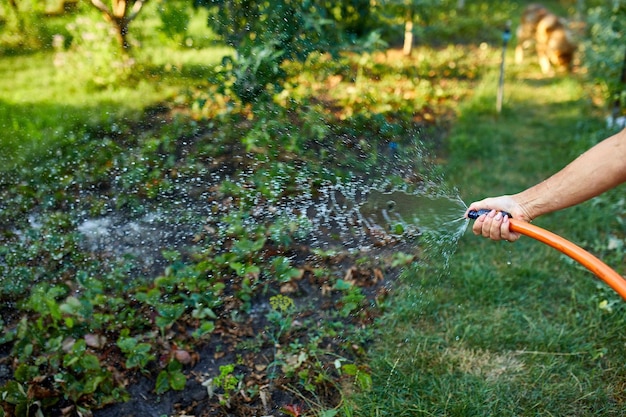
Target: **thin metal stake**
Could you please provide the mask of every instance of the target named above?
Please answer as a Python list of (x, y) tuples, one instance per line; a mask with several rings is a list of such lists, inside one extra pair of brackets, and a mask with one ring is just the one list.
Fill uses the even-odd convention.
[(506, 26), (503, 32), (502, 37), (503, 43), (501, 63), (500, 70), (499, 82), (497, 96), (497, 103), (496, 105), (498, 114), (501, 113), (502, 107), (504, 87), (504, 78), (505, 60), (507, 45), (511, 37), (511, 29), (510, 31), (511, 22), (507, 20)]

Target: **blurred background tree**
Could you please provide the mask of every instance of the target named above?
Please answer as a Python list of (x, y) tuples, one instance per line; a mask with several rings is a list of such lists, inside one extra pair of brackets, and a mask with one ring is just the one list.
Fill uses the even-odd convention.
[(345, 0), (341, 2), (285, 0), (270, 1), (230, 0), (194, 0), (194, 6), (209, 9), (208, 25), (236, 51), (235, 57), (227, 57), (224, 62), (227, 78), (231, 78), (231, 83), (226, 80), (225, 84), (231, 86), (232, 92), (245, 102), (256, 101), (264, 95), (269, 84), (279, 89), (284, 73), (280, 66), (283, 60), (305, 60), (308, 55), (315, 51), (335, 54), (355, 43), (375, 26), (374, 4), (368, 0)]
[(591, 8), (588, 13), (589, 37), (584, 44), (584, 64), (588, 70), (589, 76), (601, 89), (603, 97), (611, 107), (612, 118), (614, 118), (623, 113), (626, 108), (626, 44), (624, 40), (626, 36), (626, 0), (613, 0), (607, 4)]
[(0, 2), (0, 42), (1, 46), (0, 51), (35, 50), (43, 47), (42, 39), (45, 38), (42, 34), (43, 29), (40, 23), (40, 16), (44, 15), (45, 11), (45, 0), (4, 0)]
[(423, 35), (423, 28), (428, 25), (432, 17), (439, 10), (447, 8), (455, 9), (449, 1), (433, 0), (384, 0), (381, 4), (386, 15), (393, 19), (397, 19), (401, 18), (404, 22), (403, 52), (406, 56), (411, 54), (414, 42), (414, 35), (419, 38)]
[(90, 0), (92, 5), (98, 9), (102, 14), (105, 20), (111, 23), (115, 29), (115, 34), (119, 43), (124, 49), (128, 49), (130, 46), (127, 39), (128, 32), (130, 23), (136, 18), (146, 2), (143, 0), (111, 0), (109, 5), (101, 0)]
[(190, 23), (189, 4), (189, 0), (158, 0), (158, 12), (161, 23), (158, 30), (164, 35), (164, 37), (175, 41), (178, 45), (183, 45), (185, 41), (185, 37)]

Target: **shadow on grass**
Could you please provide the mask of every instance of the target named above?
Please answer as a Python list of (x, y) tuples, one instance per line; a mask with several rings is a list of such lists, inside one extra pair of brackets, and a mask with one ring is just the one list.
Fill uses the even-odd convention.
[(55, 149), (84, 135), (88, 134), (89, 130), (100, 127), (104, 130), (114, 130), (114, 121), (122, 113), (129, 121), (133, 118), (131, 110), (113, 102), (98, 102), (93, 105), (77, 106), (49, 103), (27, 104), (15, 104), (0, 100), (0, 124), (4, 132), (0, 140), (1, 153), (0, 162), (4, 171), (20, 166), (35, 166), (42, 162)]

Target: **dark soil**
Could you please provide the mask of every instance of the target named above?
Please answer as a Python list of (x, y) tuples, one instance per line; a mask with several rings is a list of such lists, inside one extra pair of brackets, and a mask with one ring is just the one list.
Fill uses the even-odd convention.
[[(351, 254), (344, 249), (331, 259), (322, 260), (311, 252), (311, 248), (303, 244), (292, 250), (289, 256), (298, 259), (297, 267), (303, 271), (302, 276), (286, 284), (269, 289), (267, 295), (260, 295), (253, 299), (249, 311), (245, 313), (240, 301), (233, 298), (227, 310), (221, 313), (210, 341), (194, 348), (191, 364), (185, 369), (188, 379), (184, 391), (169, 391), (161, 396), (154, 393), (155, 378), (138, 374), (131, 377), (127, 386), (131, 399), (125, 403), (110, 405), (93, 413), (97, 417), (185, 415), (192, 416), (273, 416), (289, 415), (281, 411), (293, 407), (331, 409), (338, 406), (341, 400), (340, 390), (344, 384), (353, 384), (350, 378), (340, 375), (334, 364), (338, 356), (357, 364), (365, 351), (367, 341), (356, 342), (346, 339), (340, 334), (326, 338), (320, 345), (319, 361), (329, 380), (320, 382), (313, 393), (302, 388), (298, 376), (288, 376), (271, 370), (276, 350), (297, 341), (306, 341), (308, 336), (307, 326), (332, 322), (348, 327), (361, 327), (369, 325), (381, 313), (376, 306), (382, 302), (399, 270), (390, 266), (393, 250), (411, 250), (391, 240), (384, 243), (372, 237), (377, 244), (369, 247), (368, 257), (378, 260), (366, 266), (358, 266), (358, 260), (363, 254)], [(321, 262), (336, 275), (360, 287), (368, 299), (359, 310), (338, 321), (337, 312), (341, 305), (341, 296), (325, 279), (319, 280), (313, 273), (314, 268), (320, 268)], [(160, 251), (152, 245), (160, 239), (143, 239), (140, 227), (134, 227), (135, 233), (117, 231), (123, 238), (107, 232), (107, 240), (100, 237), (99, 250), (113, 250), (113, 242), (123, 242), (114, 250), (132, 252), (156, 266), (166, 263), (156, 255)], [(287, 295), (299, 306), (306, 306), (294, 316), (289, 329), (278, 345), (273, 345), (268, 334), (269, 325), (266, 316), (271, 309), (268, 295), (278, 293)], [(236, 371), (244, 375), (241, 390), (231, 398), (228, 405), (220, 404), (219, 395), (209, 396), (207, 387), (202, 385), (210, 378), (219, 375), (221, 365), (237, 363)], [(159, 233), (184, 238), (184, 231), (168, 231), (160, 224)], [(259, 387), (260, 392), (253, 396), (244, 392), (246, 387)], [(181, 327), (172, 331), (185, 332)], [(233, 312), (237, 312), (236, 317), (229, 317)]]
[[(162, 395), (156, 395), (154, 378), (141, 375), (132, 376), (127, 387), (131, 398), (128, 402), (109, 406), (94, 412), (95, 417), (186, 415), (197, 416), (253, 416), (286, 415), (280, 411), (289, 406), (317, 407), (330, 409), (338, 406), (341, 400), (340, 390), (344, 379), (333, 365), (338, 356), (357, 363), (366, 348), (365, 342), (358, 344), (345, 339), (340, 335), (325, 338), (322, 351), (316, 359), (324, 363), (323, 367), (330, 379), (315, 386), (315, 393), (301, 388), (297, 376), (270, 376), (271, 362), (281, 345), (273, 345), (267, 335), (268, 324), (266, 316), (270, 309), (269, 296), (259, 296), (252, 301), (249, 312), (243, 312), (237, 299), (232, 301), (229, 312), (238, 311), (235, 321), (224, 312), (218, 318), (214, 333), (209, 342), (194, 348), (192, 364), (185, 370), (188, 380), (184, 391), (169, 391)], [(289, 331), (281, 341), (285, 346), (292, 342), (307, 340), (307, 326), (338, 320), (336, 314), (341, 305), (340, 296), (327, 282), (318, 280), (311, 271), (320, 267), (320, 260), (310, 252), (310, 248), (303, 245), (291, 254), (299, 259), (298, 266), (303, 272), (302, 277), (268, 292), (287, 294), (298, 306), (304, 306), (293, 319)], [(356, 264), (358, 256), (342, 253), (326, 262), (326, 267), (362, 288), (368, 300), (360, 310), (342, 319), (343, 325), (360, 327), (370, 325), (379, 312), (376, 306), (386, 296), (389, 286), (398, 273), (398, 269), (389, 267), (393, 245), (375, 248), (367, 255), (380, 261), (375, 265), (361, 267)], [(203, 382), (220, 374), (220, 365), (237, 363), (237, 371), (244, 375), (243, 386), (260, 387), (261, 393), (255, 396), (246, 395), (243, 388), (231, 398), (228, 405), (221, 404), (217, 395), (210, 397)], [(148, 257), (152, 256), (153, 248), (144, 245)], [(174, 329), (182, 332), (186, 329)]]

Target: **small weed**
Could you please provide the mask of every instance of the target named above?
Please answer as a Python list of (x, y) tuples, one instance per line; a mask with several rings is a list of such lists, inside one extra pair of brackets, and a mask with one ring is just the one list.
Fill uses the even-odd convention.
[(280, 343), (280, 339), (291, 326), (293, 318), (293, 314), (295, 313), (295, 305), (293, 299), (280, 294), (274, 296), (270, 297), (270, 301), (271, 311), (266, 316), (269, 321), (275, 326), (271, 329), (269, 329), (272, 338), (275, 343)]
[(357, 311), (362, 307), (366, 297), (363, 293), (361, 288), (345, 280), (338, 279), (333, 288), (344, 293), (339, 301), (340, 309), (339, 314), (343, 317), (347, 317)]
[(233, 364), (219, 366), (220, 374), (217, 376), (208, 380), (204, 384), (207, 388), (209, 393), (209, 397), (216, 395), (218, 396), (220, 404), (230, 409), (230, 401), (238, 388), (242, 379), (234, 374), (235, 365)]

